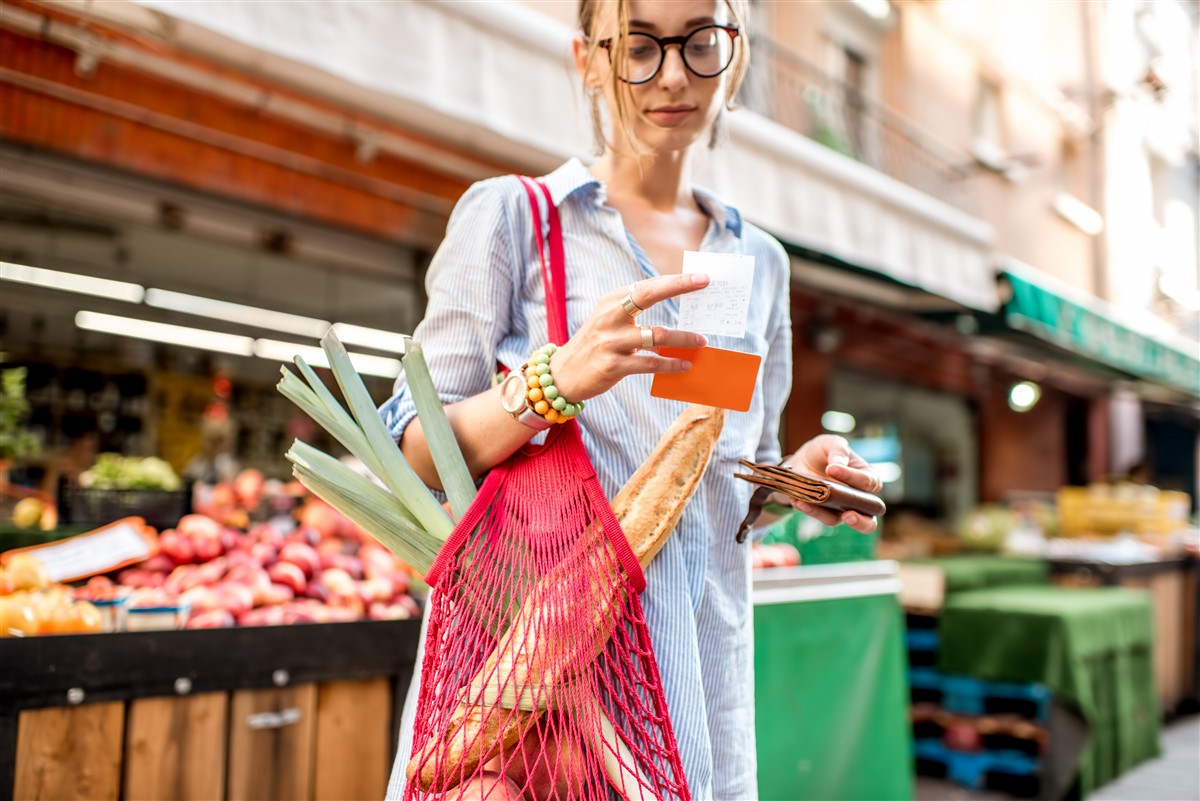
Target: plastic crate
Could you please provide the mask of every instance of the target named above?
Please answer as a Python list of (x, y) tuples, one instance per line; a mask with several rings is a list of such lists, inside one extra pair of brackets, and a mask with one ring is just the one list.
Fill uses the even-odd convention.
[(101, 490), (77, 488), (70, 488), (64, 491), (60, 512), (61, 519), (73, 526), (101, 526), (126, 517), (135, 516), (143, 518), (148, 525), (160, 530), (174, 527), (182, 517), (190, 512), (190, 493), (186, 491), (134, 490)]
[(977, 716), (1010, 714), (1043, 723), (1048, 720), (1050, 693), (1044, 686), (1035, 684), (1017, 684), (986, 681), (966, 676), (941, 676), (942, 706), (948, 711), (960, 714)]
[[(919, 739), (914, 742), (913, 748), (917, 773), (948, 779), (967, 788), (982, 789), (993, 786), (999, 777), (1005, 777), (1013, 788), (1027, 790), (1018, 794), (1025, 795), (1030, 787), (1035, 791), (1040, 782), (1040, 760), (1016, 752), (1000, 751), (965, 752), (951, 749), (936, 739)], [(1012, 781), (1018, 779), (1023, 782)]]

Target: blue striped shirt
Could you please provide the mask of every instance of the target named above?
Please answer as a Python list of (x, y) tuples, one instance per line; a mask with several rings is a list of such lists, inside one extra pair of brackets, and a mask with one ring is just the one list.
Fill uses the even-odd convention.
[[(751, 589), (749, 545), (734, 542), (737, 529), (747, 510), (751, 486), (733, 478), (739, 458), (774, 462), (780, 458), (777, 424), (792, 381), (788, 261), (781, 245), (712, 194), (697, 187), (694, 197), (711, 220), (700, 249), (707, 252), (751, 254), (756, 261), (746, 338), (709, 336), (710, 346), (757, 353), (764, 356), (749, 412), (730, 412), (708, 470), (673, 534), (646, 572), (647, 586), (642, 598), (674, 730), (693, 799), (750, 799), (756, 797)], [(516, 369), (547, 339), (544, 291), (527, 196), (516, 177), (506, 176), (475, 183), (459, 201), (427, 276), (429, 302), (424, 320), (416, 330), (443, 402), (449, 404), (488, 390), (497, 361)], [(544, 179), (560, 212), (566, 254), (568, 327), (575, 332), (605, 293), (658, 274), (615, 210), (605, 204), (605, 188), (578, 160), (570, 160)], [(605, 492), (613, 498), (686, 404), (651, 396), (649, 375), (636, 375), (590, 401), (579, 419), (583, 439)], [(381, 413), (397, 441), (416, 413), (401, 376)], [(404, 733), (388, 796), (399, 796), (410, 743), (416, 680), (402, 722)], [(677, 327), (678, 301), (672, 299), (651, 308), (638, 318), (639, 324)]]

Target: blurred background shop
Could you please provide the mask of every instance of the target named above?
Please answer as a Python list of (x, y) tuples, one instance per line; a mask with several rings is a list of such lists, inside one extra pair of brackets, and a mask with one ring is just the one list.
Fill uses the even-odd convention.
[[(1186, 0), (1026, 3), (959, 0), (752, 2), (753, 67), (716, 150), (698, 155), (702, 180), (783, 242), (792, 259), (793, 387), (781, 434), (788, 449), (823, 431), (844, 434), (881, 472), (889, 513), (872, 539), (789, 520), (757, 552), (760, 699), (809, 687), (780, 720), (760, 714), (760, 782), (764, 798), (911, 798), (914, 768), (949, 782), (1050, 797), (1085, 794), (1153, 755), (1160, 719), (1196, 705), (1196, 514), (1200, 485), (1200, 66), (1197, 3)], [(4, 525), (0, 551), (109, 524), (80, 486), (102, 453), (163, 460), (177, 481), (146, 486), (177, 495), (159, 530), (195, 508), (196, 498), (252, 470), (276, 489), (291, 478), (284, 452), (295, 437), (329, 450), (335, 443), (275, 389), (280, 364), (301, 352), (321, 366), (317, 340), (331, 325), (347, 345), (375, 401), (387, 397), (403, 344), (424, 313), (424, 273), (456, 200), (472, 181), (511, 172), (539, 174), (592, 151), (587, 111), (569, 55), (576, 3), (547, 1), (361, 3), (0, 0), (0, 371), (25, 370), (8, 382), (11, 407), (27, 408), (0, 455), (3, 476), (59, 513)], [(945, 675), (972, 675), (981, 698), (1024, 677), (1022, 670), (971, 664), (948, 636), (981, 624), (957, 594), (1008, 583), (1095, 588), (1099, 614), (1130, 616), (1127, 647), (1155, 654), (1139, 708), (1109, 714), (1031, 670), (1029, 729), (953, 704)], [(360, 657), (371, 701), (339, 688), (349, 665), (312, 667), (310, 702), (393, 708), (407, 684), (405, 644), (395, 654)], [(398, 718), (384, 714), (360, 776), (317, 773), (283, 794), (306, 798), (380, 795)], [(12, 754), (15, 733), (0, 739), (0, 797), (80, 797), (80, 784), (32, 791)], [(1035, 700), (1056, 692), (1092, 739), (1057, 735)], [(222, 677), (208, 683), (215, 694), (284, 692), (268, 678)], [(799, 653), (858, 667), (831, 686), (828, 671), (798, 676)], [(981, 730), (1036, 744), (1031, 757), (1001, 747), (993, 770)], [(62, 703), (53, 684), (8, 706), (28, 716)], [(101, 690), (99, 697), (131, 705), (161, 693), (166, 673), (152, 689)], [(380, 635), (341, 628), (338, 648), (365, 655)], [(234, 798), (253, 777), (231, 763), (212, 780)], [(111, 797), (134, 792), (118, 747)], [(823, 722), (810, 740), (791, 729), (797, 709)], [(253, 695), (253, 710), (279, 712), (296, 698)], [(1098, 584), (1140, 585), (1144, 597), (1112, 599)], [(861, 626), (862, 640), (848, 644), (834, 624), (843, 615)], [(1141, 729), (1096, 733), (1113, 718), (1139, 717)], [(288, 741), (297, 753), (330, 740), (313, 721), (313, 740)], [(870, 776), (852, 767), (868, 749), (882, 761)], [(413, 644), (412, 621), (377, 621)], [(212, 737), (257, 737), (217, 724)], [(827, 725), (850, 733), (831, 742)]]

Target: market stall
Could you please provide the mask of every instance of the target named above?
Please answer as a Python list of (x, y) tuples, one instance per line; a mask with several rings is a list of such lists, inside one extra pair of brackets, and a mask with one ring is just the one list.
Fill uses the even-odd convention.
[(205, 801), (245, 798), (345, 801), (382, 798), (393, 753), (399, 710), (415, 663), (419, 621), (373, 621), (299, 626), (16, 638), (0, 640), (0, 783), (0, 799)]
[(772, 799), (833, 798), (850, 800), (909, 799), (912, 793), (911, 741), (906, 723), (906, 697), (902, 615), (897, 597), (899, 586), (895, 562), (874, 560), (840, 564), (766, 568), (755, 571), (754, 595), (756, 721), (760, 796)]

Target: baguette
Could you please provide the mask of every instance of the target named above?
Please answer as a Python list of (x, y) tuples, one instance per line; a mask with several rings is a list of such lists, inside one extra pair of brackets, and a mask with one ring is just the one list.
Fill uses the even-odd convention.
[[(536, 583), (509, 629), (467, 688), (466, 700), (458, 706), (440, 737), (431, 737), (407, 765), (406, 776), (423, 791), (448, 791), (502, 751), (512, 749), (542, 713), (540, 709), (512, 709), (504, 713), (490, 705), (487, 687), (526, 688), (534, 682), (551, 687), (569, 677), (553, 675), (558, 665), (595, 659), (619, 623), (615, 612), (624, 601), (615, 558), (598, 524), (583, 534), (571, 553)], [(693, 404), (688, 406), (664, 434), (652, 452), (611, 502), (614, 514), (643, 569), (658, 554), (698, 486), (724, 425), (725, 410)], [(571, 638), (553, 629), (565, 622), (573, 626), (580, 616), (592, 619), (591, 636)], [(545, 665), (541, 657), (549, 643), (556, 644), (555, 665)], [(568, 609), (551, 609), (547, 599), (569, 597)], [(562, 660), (563, 647), (585, 656), (585, 660)], [(586, 577), (583, 591), (577, 586), (580, 576)], [(558, 590), (570, 585), (570, 595)]]

